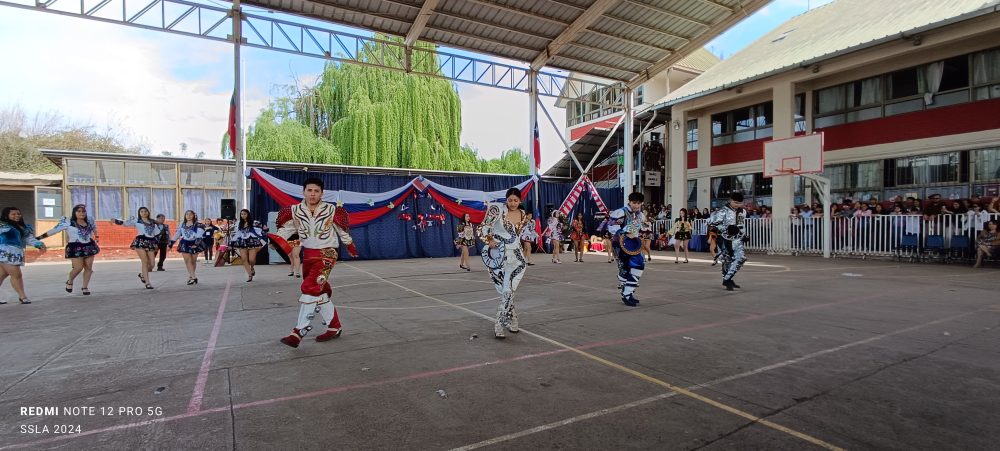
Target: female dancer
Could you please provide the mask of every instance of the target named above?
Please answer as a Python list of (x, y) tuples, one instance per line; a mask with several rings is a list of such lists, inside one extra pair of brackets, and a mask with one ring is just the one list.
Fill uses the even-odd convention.
[(583, 258), (584, 250), (583, 243), (585, 240), (583, 217), (583, 213), (578, 213), (571, 225), (570, 237), (573, 243), (575, 260), (577, 262), (583, 262)]
[(531, 249), (532, 243), (536, 242), (538, 238), (538, 234), (535, 228), (535, 220), (530, 212), (526, 212), (527, 221), (521, 233), (520, 238), (522, 244), (523, 252), (526, 258), (527, 265), (534, 265), (531, 256)]
[(653, 231), (652, 224), (648, 218), (650, 218), (648, 210), (644, 210), (644, 218), (640, 226), (641, 250), (640, 254), (644, 251), (648, 257), (648, 261), (651, 261), (651, 244), (653, 237)]
[(683, 248), (685, 258), (684, 263), (689, 263), (688, 245), (691, 238), (693, 227), (688, 217), (686, 208), (679, 209), (678, 218), (675, 219), (673, 228), (671, 231), (675, 241), (675, 264), (679, 262), (680, 248)]
[(506, 205), (502, 206), (494, 203), (488, 204), (486, 216), (479, 230), (480, 237), (488, 245), (482, 249), (482, 259), (489, 270), (496, 289), (501, 296), (494, 330), (495, 338), (500, 339), (505, 338), (504, 328), (512, 333), (519, 332), (518, 320), (513, 301), (513, 296), (524, 273), (526, 266), (521, 247), (518, 243), (521, 232), (527, 221), (527, 215), (520, 209), (521, 193), (517, 188), (510, 188), (506, 193)]
[(198, 220), (197, 216), (191, 209), (184, 213), (184, 218), (182, 222), (168, 244), (168, 248), (172, 248), (175, 242), (180, 240), (177, 251), (182, 253), (186, 268), (189, 274), (187, 285), (197, 284), (198, 280), (196, 275), (197, 261), (197, 256), (203, 252), (205, 247), (204, 238), (206, 233), (205, 228)]
[(65, 286), (65, 291), (72, 294), (75, 278), (83, 271), (83, 285), (80, 292), (84, 295), (90, 295), (89, 284), (93, 271), (93, 260), (100, 250), (96, 241), (97, 227), (92, 217), (88, 216), (86, 208), (83, 204), (74, 206), (70, 217), (63, 217), (55, 227), (39, 236), (39, 240), (46, 238), (62, 231), (66, 231), (67, 237), (67, 244), (65, 248), (65, 258), (70, 259), (72, 263), (72, 268)]
[(264, 245), (263, 239), (265, 235), (257, 222), (252, 220), (250, 212), (246, 208), (240, 211), (238, 224), (235, 231), (232, 235), (232, 247), (237, 249), (246, 272), (248, 276), (247, 282), (251, 282), (255, 274), (255, 267), (256, 255)]
[(460, 264), (460, 268), (471, 272), (468, 261), (469, 257), (469, 247), (475, 245), (475, 226), (471, 221), (470, 215), (466, 213), (457, 228), (457, 236), (454, 242), (461, 252)]
[[(15, 207), (5, 207), (0, 214), (0, 287), (9, 275), (14, 289), (17, 293), (21, 304), (31, 304), (24, 290), (23, 277), (20, 267), (24, 265), (24, 249), (28, 244), (38, 249), (44, 249), (44, 244), (39, 240), (35, 238), (33, 228), (24, 223), (21, 211)], [(7, 304), (4, 300), (0, 304)]]
[(546, 240), (552, 247), (552, 262), (558, 264), (562, 263), (560, 258), (562, 241), (563, 239), (563, 231), (565, 226), (562, 220), (562, 213), (556, 209), (552, 214), (547, 223), (547, 227), (543, 235), (548, 239)]
[(138, 276), (146, 289), (154, 289), (149, 280), (149, 273), (152, 267), (155, 254), (158, 249), (158, 241), (157, 236), (163, 231), (163, 225), (158, 223), (152, 219), (149, 209), (145, 207), (140, 207), (137, 211), (137, 216), (129, 218), (128, 220), (114, 219), (110, 220), (115, 224), (136, 228), (137, 234), (130, 246), (136, 253), (140, 260), (141, 267)]

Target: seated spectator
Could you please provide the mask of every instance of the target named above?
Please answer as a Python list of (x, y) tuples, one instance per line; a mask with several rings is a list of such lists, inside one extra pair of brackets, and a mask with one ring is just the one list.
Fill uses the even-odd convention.
[(989, 213), (1000, 213), (1000, 196), (994, 196), (991, 201), (987, 205), (985, 209)]
[(981, 268), (983, 257), (993, 257), (994, 253), (1000, 248), (1000, 232), (998, 232), (998, 224), (996, 220), (989, 220), (984, 229), (977, 237), (977, 252), (975, 268)]
[(665, 231), (657, 237), (655, 246), (657, 250), (666, 250), (668, 246), (669, 236)]

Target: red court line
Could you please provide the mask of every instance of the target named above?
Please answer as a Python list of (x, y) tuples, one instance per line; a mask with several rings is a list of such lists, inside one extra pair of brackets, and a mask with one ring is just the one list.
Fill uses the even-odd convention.
[(204, 355), (201, 367), (198, 374), (194, 389), (187, 410), (188, 414), (194, 413), (200, 411), (210, 367), (220, 329), (225, 308), (230, 293), (231, 285), (231, 280), (227, 280), (227, 282), (213, 327), (208, 342), (206, 351)]
[[(349, 391), (448, 374), (463, 371), (564, 353), (571, 350), (564, 348), (510, 358), (418, 373), (402, 377), (367, 383), (333, 387), (311, 392), (232, 405), (233, 410), (273, 404), (280, 402)], [(584, 344), (574, 348), (579, 350), (633, 343), (640, 341), (722, 326), (759, 320), (776, 316), (834, 306), (861, 302), (880, 297), (880, 293), (848, 300), (805, 306), (771, 313), (751, 315), (741, 318), (686, 327), (653, 333), (635, 337)], [(162, 422), (169, 422), (231, 410), (229, 406), (208, 409), (167, 417), (114, 426), (83, 432), (79, 434), (64, 435), (25, 443), (0, 447), (0, 450), (21, 448), (97, 434), (139, 427)]]

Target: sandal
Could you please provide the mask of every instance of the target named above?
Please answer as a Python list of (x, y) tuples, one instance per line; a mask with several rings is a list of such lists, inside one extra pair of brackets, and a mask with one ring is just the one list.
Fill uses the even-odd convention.
[(91, 293), (88, 288), (85, 287), (81, 289), (81, 293), (84, 295), (90, 295)]
[(24, 299), (19, 298), (19, 302), (22, 304), (31, 304), (32, 302), (27, 298), (22, 298)]
[(68, 293), (72, 293), (73, 289), (73, 284), (71, 281), (67, 281), (65, 285), (65, 291)]
[(154, 288), (151, 284), (147, 283), (145, 285), (146, 290), (147, 289), (152, 289)]

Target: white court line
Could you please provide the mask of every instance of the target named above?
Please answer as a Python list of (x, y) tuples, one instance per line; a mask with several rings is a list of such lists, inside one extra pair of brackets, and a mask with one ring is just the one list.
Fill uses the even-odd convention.
[[(819, 351), (745, 372), (717, 379), (704, 383), (690, 386), (685, 388), (692, 391), (712, 387), (727, 382), (744, 378), (785, 367), (828, 354), (877, 341), (888, 337), (917, 330), (928, 326), (950, 321), (996, 308), (996, 305), (986, 308), (902, 329)], [(668, 392), (628, 403), (587, 413), (516, 432), (496, 437), (472, 444), (454, 448), (450, 451), (466, 451), (493, 445), (561, 427), (610, 414), (619, 412), (675, 396), (678, 392)]]
[[(840, 447), (804, 433), (752, 414), (716, 400), (701, 395), (625, 366), (590, 353), (584, 350), (534, 332), (521, 328), (520, 333), (527, 335), (574, 353), (611, 368), (666, 388), (679, 394), (748, 420), (753, 424), (758, 424), (789, 435), (830, 450), (843, 451)], [(346, 265), (354, 270), (365, 273), (384, 282), (443, 304), (449, 305), (491, 322), (496, 322), (493, 318), (465, 307), (456, 305), (436, 297), (422, 293), (381, 277), (371, 272), (353, 266)]]

